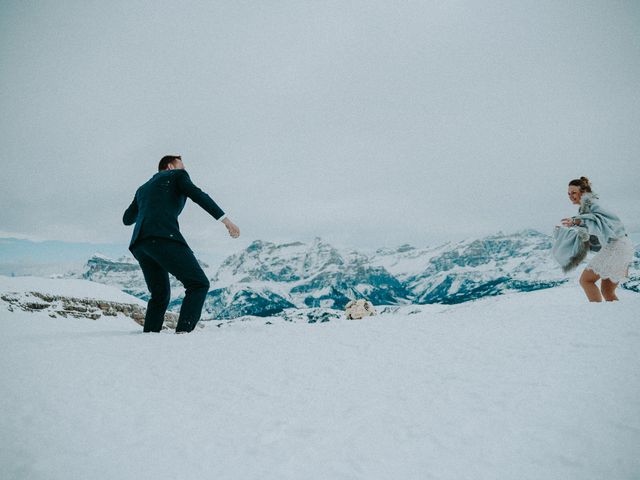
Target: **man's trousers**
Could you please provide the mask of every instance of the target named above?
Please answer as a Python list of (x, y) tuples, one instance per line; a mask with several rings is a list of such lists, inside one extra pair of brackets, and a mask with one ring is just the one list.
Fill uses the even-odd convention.
[(199, 320), (206, 295), (209, 289), (210, 283), (189, 247), (184, 243), (159, 237), (149, 237), (138, 240), (130, 250), (140, 264), (147, 286), (151, 294), (146, 313), (144, 327), (144, 332), (159, 332), (162, 327), (166, 310), (170, 300), (170, 293), (169, 272), (185, 286), (185, 294), (180, 311), (176, 332), (189, 332), (193, 330)]

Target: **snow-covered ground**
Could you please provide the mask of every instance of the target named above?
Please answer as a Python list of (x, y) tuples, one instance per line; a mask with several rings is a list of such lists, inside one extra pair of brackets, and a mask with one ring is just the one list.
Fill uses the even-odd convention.
[(640, 479), (640, 295), (621, 290), (621, 303), (588, 305), (576, 283), (564, 287), (498, 297), (453, 306), (427, 305), (414, 314), (388, 314), (357, 321), (340, 320), (317, 324), (255, 321), (239, 322), (217, 329), (213, 323), (189, 335), (141, 334), (139, 325), (124, 317), (103, 317), (97, 320), (52, 318), (42, 313), (7, 312), (0, 301), (0, 388), (0, 478), (15, 479), (308, 479), (516, 479)]

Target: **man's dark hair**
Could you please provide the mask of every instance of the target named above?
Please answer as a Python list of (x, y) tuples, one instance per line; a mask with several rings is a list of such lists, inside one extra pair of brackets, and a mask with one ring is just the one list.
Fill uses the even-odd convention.
[(181, 160), (181, 156), (177, 155), (165, 155), (160, 161), (158, 165), (158, 171), (162, 171), (167, 169), (168, 165), (176, 160)]

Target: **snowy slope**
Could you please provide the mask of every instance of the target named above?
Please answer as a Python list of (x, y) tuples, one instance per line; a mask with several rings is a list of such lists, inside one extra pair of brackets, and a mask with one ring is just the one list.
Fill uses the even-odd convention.
[(225, 328), (207, 327), (191, 335), (139, 334), (140, 328), (125, 318), (75, 319), (50, 318), (42, 313), (1, 312), (0, 361), (1, 478), (5, 479), (249, 479), (416, 479), (546, 479), (631, 479), (640, 477), (640, 362), (638, 358), (640, 294), (620, 290), (621, 303), (588, 305), (576, 284), (541, 291), (509, 294), (457, 305), (422, 305), (417, 314), (387, 314), (359, 321), (338, 320), (317, 324), (277, 322), (268, 325), (264, 319), (234, 323)]
[(106, 285), (99, 283), (77, 279), (41, 278), (43, 277), (9, 277), (0, 275), (0, 293), (18, 293), (23, 294), (29, 292), (33, 292), (79, 298), (97, 299), (107, 301), (129, 303), (142, 305), (146, 305), (146, 303), (137, 298), (122, 291), (116, 287)]

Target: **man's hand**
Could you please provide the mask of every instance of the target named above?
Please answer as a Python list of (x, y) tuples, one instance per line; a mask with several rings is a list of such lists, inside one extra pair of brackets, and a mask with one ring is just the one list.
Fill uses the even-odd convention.
[(227, 218), (224, 218), (222, 221), (226, 227), (229, 233), (232, 238), (238, 238), (240, 234), (240, 231), (238, 227), (232, 222)]

